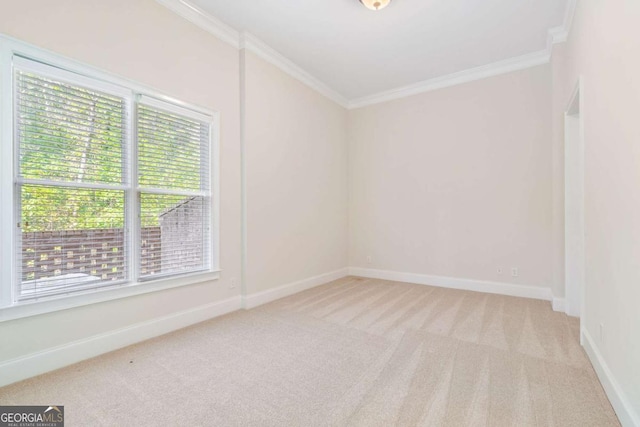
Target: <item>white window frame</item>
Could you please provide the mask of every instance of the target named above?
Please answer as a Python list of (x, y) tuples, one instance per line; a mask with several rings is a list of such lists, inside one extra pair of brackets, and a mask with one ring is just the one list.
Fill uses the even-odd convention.
[[(182, 286), (213, 281), (220, 278), (219, 256), (220, 228), (219, 154), (220, 122), (220, 113), (185, 103), (165, 95), (158, 91), (127, 79), (116, 76), (59, 55), (0, 34), (0, 322), (40, 314)], [(128, 209), (125, 209), (128, 256), (125, 262), (129, 263), (128, 280), (124, 284), (73, 292), (27, 301), (16, 302), (14, 285), (17, 281), (17, 240), (16, 225), (20, 217), (15, 199), (14, 175), (17, 167), (16, 144), (14, 140), (14, 71), (13, 61), (15, 56), (38, 62), (77, 75), (79, 79), (70, 83), (81, 84), (83, 79), (90, 79), (90, 86), (100, 90), (122, 96), (123, 91), (127, 94), (129, 118), (127, 147), (130, 156), (136, 145), (135, 125), (137, 120), (135, 106), (139, 98), (143, 98), (146, 105), (152, 104), (198, 120), (206, 119), (210, 124), (209, 170), (210, 190), (207, 195), (210, 201), (208, 222), (210, 226), (209, 269), (205, 271), (137, 281), (138, 258), (136, 237), (139, 226), (136, 209), (130, 209), (138, 204), (132, 200), (141, 190), (129, 175), (125, 182)], [(135, 173), (137, 165), (133, 165), (126, 173)], [(70, 80), (63, 76), (63, 80)]]

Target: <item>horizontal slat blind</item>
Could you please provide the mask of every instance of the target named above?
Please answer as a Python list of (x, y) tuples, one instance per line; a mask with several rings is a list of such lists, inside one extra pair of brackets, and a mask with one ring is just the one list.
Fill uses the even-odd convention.
[(124, 191), (99, 190), (23, 185), (21, 189), (22, 219), (21, 235), (22, 275), (19, 299), (30, 299), (72, 290), (109, 285), (126, 278), (124, 223)]
[(203, 172), (207, 171), (209, 167), (208, 154), (209, 124), (168, 112), (139, 103), (138, 110), (138, 162), (139, 185), (143, 187), (150, 187), (170, 189), (197, 190), (209, 191), (208, 181), (203, 178)]
[(13, 73), (14, 174), (16, 214), (15, 260), (17, 272), (11, 294), (13, 302), (33, 300), (157, 278), (210, 270), (212, 266), (212, 250), (211, 137), (213, 118), (201, 109), (146, 96), (100, 75), (94, 78), (69, 71), (15, 54), (12, 61)]
[(123, 182), (123, 169), (125, 165), (123, 153), (123, 143), (126, 139), (126, 111), (124, 99), (89, 89), (75, 86), (19, 70), (16, 73), (16, 124), (20, 154), (19, 175), (24, 178), (42, 179), (66, 182), (89, 182), (111, 184), (119, 184)]
[(125, 153), (127, 106), (125, 98), (17, 68), (15, 72), (15, 132), (19, 157), (17, 175), (17, 200), (20, 206), (20, 237), (17, 250), (20, 274), (17, 295), (18, 300), (30, 299), (107, 285), (126, 280), (127, 274), (125, 226), (125, 191), (108, 189), (110, 185), (123, 187), (127, 165)]
[[(141, 193), (141, 217), (143, 234), (141, 240), (141, 260), (140, 273), (142, 278), (160, 274), (174, 274), (183, 272), (203, 270), (207, 267), (206, 214), (204, 197), (189, 197), (168, 195)], [(145, 230), (159, 228), (160, 239), (151, 240)]]
[[(166, 275), (205, 270), (209, 268), (210, 234), (209, 184), (210, 168), (209, 160), (210, 140), (210, 123), (191, 117), (141, 103), (138, 107), (137, 132), (138, 152), (138, 185), (144, 189), (140, 194), (141, 231), (140, 278), (144, 279), (159, 275)], [(160, 228), (160, 238), (152, 244), (145, 234), (146, 229)], [(172, 194), (166, 194), (169, 189)]]

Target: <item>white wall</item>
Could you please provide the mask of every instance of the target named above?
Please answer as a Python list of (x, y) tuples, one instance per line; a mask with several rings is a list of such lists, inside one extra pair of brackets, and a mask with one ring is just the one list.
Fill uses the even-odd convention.
[(188, 310), (239, 295), (239, 289), (229, 289), (230, 278), (240, 278), (241, 232), (239, 114), (239, 54), (237, 50), (198, 28), (151, 0), (85, 0), (81, 1), (69, 0), (23, 0), (2, 2), (0, 17), (0, 32), (152, 87), (171, 96), (221, 113), (221, 258), (222, 276), (218, 281), (179, 288), (42, 315), (0, 323), (0, 363), (12, 359), (181, 311)]
[(245, 82), (245, 146), (247, 221), (247, 258), (246, 279), (247, 293), (252, 294), (347, 267), (347, 175), (346, 110), (250, 52), (244, 52)]
[[(502, 282), (548, 288), (551, 280), (552, 219), (551, 214), (552, 165), (551, 160), (551, 69), (545, 65), (351, 111), (349, 119), (350, 201), (350, 266), (448, 277)], [(519, 268), (519, 277), (511, 277), (511, 267)], [(503, 268), (503, 274), (496, 273), (498, 266)]]
[[(571, 32), (567, 43), (555, 50), (552, 61), (554, 69), (554, 151), (560, 151), (562, 146), (563, 122), (562, 116), (579, 75), (583, 76), (584, 90), (581, 94), (583, 104), (585, 156), (585, 204), (586, 312), (584, 316), (586, 331), (590, 341), (600, 354), (627, 405), (626, 414), (634, 414), (636, 423), (640, 423), (640, 251), (640, 130), (639, 124), (640, 84), (640, 58), (638, 54), (640, 45), (640, 3), (636, 1), (610, 1), (584, 0), (578, 3)], [(613, 399), (615, 408), (620, 410), (620, 402)], [(600, 338), (600, 324), (603, 328), (603, 334)]]

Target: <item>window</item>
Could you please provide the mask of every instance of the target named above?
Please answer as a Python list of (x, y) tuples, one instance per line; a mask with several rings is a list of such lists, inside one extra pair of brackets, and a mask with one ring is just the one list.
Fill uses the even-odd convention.
[[(14, 208), (2, 217), (2, 231), (11, 231), (11, 257), (14, 267), (3, 270), (0, 307), (14, 306), (24, 302), (84, 294), (101, 289), (142, 287), (158, 281), (215, 272), (217, 268), (214, 196), (212, 192), (216, 158), (212, 163), (215, 122), (213, 114), (153, 94), (98, 72), (77, 72), (73, 68), (50, 65), (12, 50), (9, 64), (1, 63), (3, 73), (2, 112), (3, 123), (12, 123), (12, 133), (1, 133), (2, 168), (11, 170), (11, 201)], [(4, 200), (10, 186), (3, 182)], [(8, 173), (0, 176), (6, 181)]]
[[(209, 124), (205, 121), (187, 117), (165, 110), (157, 103), (143, 97), (138, 105), (137, 118), (137, 137), (139, 200), (142, 232), (140, 238), (140, 279), (147, 279), (158, 274), (173, 274), (186, 271), (206, 269), (209, 258), (208, 237), (210, 228), (207, 220), (209, 216), (208, 202), (209, 196)], [(159, 230), (159, 238), (155, 230)]]

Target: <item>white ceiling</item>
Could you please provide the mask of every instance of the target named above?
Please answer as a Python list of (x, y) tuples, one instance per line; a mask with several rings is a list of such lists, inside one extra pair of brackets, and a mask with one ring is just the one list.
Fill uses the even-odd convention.
[(359, 98), (546, 49), (548, 29), (562, 25), (568, 0), (394, 0), (386, 9), (376, 12), (368, 10), (355, 0), (189, 0), (193, 4), (239, 31), (251, 33), (306, 71), (348, 99)]

